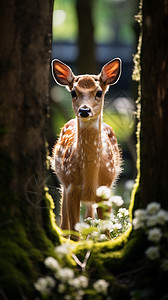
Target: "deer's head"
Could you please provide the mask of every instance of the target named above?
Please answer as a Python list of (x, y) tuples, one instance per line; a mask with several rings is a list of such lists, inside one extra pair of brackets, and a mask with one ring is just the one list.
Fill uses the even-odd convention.
[(97, 118), (101, 113), (103, 107), (104, 101), (104, 95), (109, 85), (115, 84), (118, 80), (120, 76), (121, 72), (121, 60), (118, 58), (116, 58), (104, 65), (99, 75), (83, 75), (75, 76), (72, 71), (71, 68), (62, 62), (56, 59), (52, 61), (52, 73), (55, 80), (59, 85), (67, 87), (71, 93), (72, 99), (72, 103), (75, 115), (83, 121), (86, 121)]

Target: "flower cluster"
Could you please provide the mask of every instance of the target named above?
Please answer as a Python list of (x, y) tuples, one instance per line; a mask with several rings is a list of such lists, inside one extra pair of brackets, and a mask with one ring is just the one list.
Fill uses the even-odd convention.
[[(168, 254), (164, 253), (163, 255), (161, 244), (163, 238), (168, 240), (168, 236), (164, 233), (166, 232), (165, 228), (167, 224), (168, 220), (168, 212), (162, 209), (161, 208), (159, 203), (155, 202), (152, 202), (147, 205), (146, 209), (137, 209), (135, 212), (135, 218), (133, 219), (133, 223), (134, 229), (136, 229), (143, 228), (147, 234), (147, 238), (152, 244), (145, 252), (146, 256), (151, 260), (159, 259), (161, 254), (160, 252), (162, 251), (162, 256), (164, 257)], [(167, 271), (168, 269), (168, 259), (166, 258), (167, 259), (162, 259), (161, 265), (163, 270)]]
[(77, 223), (74, 228), (78, 231), (79, 231), (81, 241), (82, 240), (92, 240), (98, 242), (107, 241), (117, 237), (126, 231), (130, 228), (131, 224), (129, 220), (129, 214), (128, 210), (124, 208), (120, 208), (117, 213), (117, 214), (112, 213), (110, 219), (103, 220), (97, 219), (88, 218), (83, 221), (85, 222)]
[[(93, 209), (100, 207), (103, 211), (106, 218), (106, 214), (109, 217), (104, 220), (88, 218), (83, 221), (85, 222), (77, 223), (75, 226), (75, 230), (79, 232), (80, 238), (82, 240), (92, 240), (98, 242), (107, 241), (117, 237), (126, 231), (132, 226), (129, 220), (129, 211), (125, 208), (118, 208), (124, 204), (123, 199), (119, 196), (112, 196), (111, 189), (104, 186), (102, 186), (97, 189), (97, 196), (103, 199), (102, 201), (92, 205)], [(110, 206), (112, 209), (112, 213), (109, 215), (107, 212)]]
[[(67, 242), (55, 248), (55, 254), (58, 260), (53, 257), (47, 257), (44, 262), (45, 265), (49, 272), (49, 276), (39, 278), (34, 285), (36, 290), (37, 290), (47, 299), (51, 294), (56, 296), (57, 294), (65, 300), (82, 300), (85, 296), (90, 294), (100, 299), (104, 299), (108, 292), (109, 282), (103, 279), (98, 279), (94, 282), (90, 280), (88, 275), (85, 270), (87, 262), (91, 252), (90, 250), (87, 252), (83, 264), (73, 252), (75, 247), (74, 244), (67, 241)], [(113, 210), (113, 211), (109, 218), (104, 220), (88, 218), (83, 222), (75, 224), (75, 230), (79, 232), (80, 238), (83, 240), (90, 240), (93, 242), (98, 242), (107, 241), (117, 237), (130, 228), (129, 213), (126, 208), (118, 208), (123, 205), (123, 199), (119, 196), (112, 196), (111, 189), (104, 186), (97, 188), (97, 196), (102, 198), (102, 202), (93, 205), (94, 208), (101, 207), (105, 214), (110, 206)], [(70, 255), (81, 268), (81, 272), (65, 266), (65, 256)]]
[[(52, 294), (53, 295), (57, 293), (60, 295), (62, 295), (65, 300), (82, 300), (84, 296), (91, 290), (94, 291), (94, 295), (102, 296), (107, 294), (109, 283), (103, 279), (99, 279), (93, 283), (93, 284), (89, 282), (89, 277), (84, 274), (76, 274), (74, 270), (68, 267), (64, 267), (53, 257), (47, 257), (44, 262), (45, 265), (51, 274), (50, 276), (41, 277), (36, 281), (34, 285), (35, 289), (41, 293), (46, 299)], [(55, 248), (55, 253), (60, 257), (63, 259), (67, 254), (72, 254), (72, 244), (68, 243), (65, 243)], [(61, 256), (60, 256), (61, 250), (62, 252)], [(78, 260), (76, 256), (76, 261)]]

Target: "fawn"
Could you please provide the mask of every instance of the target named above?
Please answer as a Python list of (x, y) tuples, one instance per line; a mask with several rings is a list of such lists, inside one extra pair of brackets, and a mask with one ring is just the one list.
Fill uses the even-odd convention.
[[(102, 121), (102, 116), (105, 92), (107, 91), (108, 85), (113, 85), (118, 81), (121, 71), (121, 60), (117, 58), (104, 65), (99, 75), (83, 75), (75, 76), (70, 67), (55, 58), (52, 62), (52, 74), (54, 79), (59, 85), (67, 87), (71, 93), (72, 99), (72, 104), (76, 117), (65, 124), (61, 131), (59, 139), (53, 148), (53, 152), (51, 166), (57, 175), (63, 187), (61, 215), (61, 228), (73, 230), (76, 223), (79, 222), (80, 212), (80, 202), (86, 203), (86, 218), (90, 217), (94, 218), (94, 212), (92, 206), (93, 203), (97, 203), (101, 200), (96, 194), (97, 188), (103, 185), (111, 187), (120, 172), (120, 168), (121, 162), (120, 153), (115, 135), (113, 129)], [(98, 218), (102, 218), (102, 211), (99, 207), (97, 211)]]

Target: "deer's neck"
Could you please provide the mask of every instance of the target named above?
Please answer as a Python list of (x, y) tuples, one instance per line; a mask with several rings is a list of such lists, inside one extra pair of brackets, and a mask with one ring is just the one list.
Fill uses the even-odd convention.
[(81, 173), (81, 177), (83, 190), (82, 197), (82, 201), (86, 201), (94, 202), (96, 190), (98, 186), (98, 177), (101, 157), (100, 159), (102, 143), (101, 133), (102, 127), (102, 120), (100, 115), (98, 118), (93, 120), (84, 122), (78, 119), (77, 124), (77, 143), (78, 157), (80, 165)]
[(97, 164), (99, 160), (99, 154), (102, 143), (101, 133), (102, 127), (102, 118), (100, 114), (98, 117), (93, 120), (87, 121), (82, 121), (79, 119), (77, 119), (77, 147), (79, 151), (79, 156), (83, 163), (92, 164)]

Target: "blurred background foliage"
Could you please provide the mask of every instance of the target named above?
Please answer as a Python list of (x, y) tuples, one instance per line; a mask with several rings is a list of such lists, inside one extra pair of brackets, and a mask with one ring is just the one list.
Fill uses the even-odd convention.
[[(133, 56), (136, 52), (136, 43), (138, 34), (134, 17), (138, 10), (138, 0), (59, 0), (55, 0), (54, 4), (53, 19), (53, 37), (52, 58), (58, 58), (70, 66), (75, 74), (92, 73), (99, 73), (102, 66), (110, 60), (116, 57), (120, 57), (123, 63), (122, 74), (118, 83), (110, 88), (106, 96), (104, 111), (104, 121), (110, 125), (115, 131), (122, 152), (123, 162), (123, 171), (113, 192), (123, 197), (127, 209), (129, 205), (130, 195), (136, 174), (135, 127), (135, 101), (137, 97), (137, 85), (132, 80), (133, 60)], [(71, 96), (67, 90), (57, 85), (51, 77), (50, 102), (50, 115), (48, 129), (48, 139), (50, 155), (61, 128), (69, 119), (74, 118), (71, 102)], [(47, 183), (50, 192), (56, 203), (56, 211), (57, 221), (59, 222), (58, 211), (59, 213), (59, 183), (55, 175), (48, 169), (47, 179)]]

